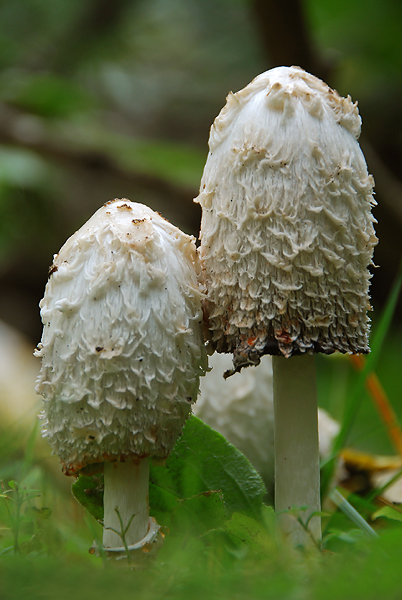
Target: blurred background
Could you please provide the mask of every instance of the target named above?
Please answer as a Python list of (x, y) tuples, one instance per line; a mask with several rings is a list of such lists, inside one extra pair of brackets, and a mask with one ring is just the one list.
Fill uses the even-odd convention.
[(228, 91), (237, 91), (261, 72), (277, 65), (298, 65), (322, 78), (343, 95), (350, 94), (358, 103), (363, 120), (362, 147), (376, 181), (378, 232), (380, 243), (375, 252), (376, 271), (372, 287), (374, 307), (382, 306), (402, 253), (402, 120), (400, 116), (402, 100), (402, 3), (398, 0), (284, 0), (4, 0), (0, 3), (0, 319), (17, 328), (35, 345), (42, 335), (38, 304), (43, 292), (51, 259), (66, 239), (105, 201), (120, 196), (149, 205), (188, 233), (198, 235), (200, 210), (194, 203), (206, 156), (209, 127), (223, 105)]
[[(0, 4), (0, 321), (0, 396), (8, 401), (10, 412), (17, 417), (19, 397), (24, 411), (23, 386), (32, 391), (34, 376), (40, 365), (30, 354), (42, 335), (38, 304), (42, 297), (52, 257), (71, 234), (104, 202), (119, 196), (149, 205), (188, 233), (198, 236), (201, 209), (191, 201), (197, 194), (206, 154), (209, 129), (230, 91), (237, 91), (262, 71), (281, 65), (298, 65), (321, 78), (344, 95), (350, 94), (358, 102), (363, 121), (361, 144), (376, 182), (378, 246), (375, 253), (376, 269), (372, 287), (374, 309), (380, 311), (394, 279), (402, 253), (402, 118), (402, 3), (397, 0), (247, 0), (2, 0)], [(388, 379), (389, 369), (399, 371), (399, 344), (392, 342), (382, 369)], [(390, 393), (399, 396), (399, 379)], [(342, 382), (336, 369), (334, 379), (340, 386)]]

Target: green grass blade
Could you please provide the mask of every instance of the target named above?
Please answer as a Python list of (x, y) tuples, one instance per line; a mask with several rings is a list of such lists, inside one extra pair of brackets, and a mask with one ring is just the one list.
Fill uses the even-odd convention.
[(378, 538), (378, 534), (374, 530), (339, 491), (337, 489), (333, 489), (330, 495), (331, 499), (338, 507), (356, 526), (364, 532), (370, 537), (374, 538)]
[(360, 406), (365, 388), (365, 384), (367, 377), (376, 367), (379, 360), (384, 341), (389, 330), (395, 310), (402, 285), (402, 260), (399, 268), (385, 307), (383, 311), (371, 344), (371, 352), (368, 356), (364, 368), (359, 375), (352, 392), (345, 405), (345, 412), (340, 432), (334, 442), (331, 457), (322, 466), (322, 496), (326, 495), (333, 475), (335, 463), (335, 459), (339, 452), (346, 444), (352, 427)]

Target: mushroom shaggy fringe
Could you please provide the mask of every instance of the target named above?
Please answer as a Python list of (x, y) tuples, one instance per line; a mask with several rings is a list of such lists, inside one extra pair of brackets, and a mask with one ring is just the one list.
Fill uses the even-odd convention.
[(148, 207), (125, 200), (116, 200), (106, 204), (79, 230), (68, 240), (54, 259), (44, 297), (40, 304), (44, 335), (35, 355), (43, 359), (36, 390), (45, 400), (42, 432), (60, 458), (66, 475), (76, 474), (84, 467), (107, 460), (124, 460), (129, 457), (155, 456), (163, 459), (169, 455), (197, 397), (200, 377), (206, 368), (202, 329), (201, 295), (197, 282), (197, 259), (194, 241)]
[(197, 201), (202, 206), (201, 255), (206, 294), (205, 307), (212, 335), (212, 343), (219, 352), (233, 352), (235, 370), (250, 364), (257, 364), (263, 354), (291, 355), (317, 352), (368, 353), (368, 337), (369, 283), (371, 276), (367, 268), (372, 262), (373, 248), (377, 241), (373, 226), (373, 177), (368, 174), (365, 160), (358, 143), (361, 121), (357, 107), (349, 97), (343, 98), (317, 78), (298, 67), (278, 67), (260, 75), (241, 91), (229, 95), (226, 104), (211, 127), (208, 156)]

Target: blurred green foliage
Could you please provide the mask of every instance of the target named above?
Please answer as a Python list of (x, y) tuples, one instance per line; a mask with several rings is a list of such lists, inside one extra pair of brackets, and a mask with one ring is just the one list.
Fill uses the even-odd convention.
[(378, 87), (385, 86), (384, 93), (389, 92), (388, 86), (399, 89), (402, 81), (402, 50), (397, 41), (401, 33), (402, 5), (397, 0), (393, 0), (379, 3), (375, 0), (361, 1), (340, 0), (336, 3), (324, 2), (317, 0), (307, 0), (306, 5), (316, 39), (321, 51), (328, 54), (329, 58), (338, 62), (337, 70), (339, 90), (342, 94), (352, 93), (357, 97), (365, 96), (378, 93)]
[[(275, 65), (270, 52), (271, 33), (286, 26), (287, 13), (295, 14), (292, 2), (275, 5), (284, 21), (265, 18), (259, 0), (83, 0), (3, 0), (0, 6), (0, 316), (22, 330), (36, 343), (40, 333), (37, 304), (42, 294), (49, 263), (66, 238), (104, 202), (115, 197), (127, 197), (150, 205), (187, 232), (198, 235), (200, 211), (192, 202), (198, 187), (207, 150), (208, 130), (230, 90), (237, 91), (260, 72)], [(402, 90), (402, 48), (399, 42), (402, 4), (395, 0), (350, 0), (335, 4), (325, 0), (300, 0), (306, 34), (320, 72), (327, 73), (328, 83), (358, 100), (364, 122), (363, 133), (376, 153), (368, 163), (376, 178), (377, 159), (381, 159), (377, 189), (380, 244), (375, 259), (383, 267), (374, 280), (373, 291), (377, 304), (384, 301), (402, 251), (398, 227), (402, 218), (402, 191), (383, 180), (384, 163), (398, 181), (402, 156), (402, 124), (398, 116)], [(281, 60), (281, 39), (279, 35), (274, 54)], [(292, 62), (300, 62), (296, 44)], [(304, 26), (296, 23), (296, 33)]]

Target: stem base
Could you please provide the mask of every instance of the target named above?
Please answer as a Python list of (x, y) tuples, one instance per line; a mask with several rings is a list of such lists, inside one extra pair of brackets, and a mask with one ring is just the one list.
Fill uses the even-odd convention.
[(135, 461), (117, 462), (105, 462), (104, 467), (104, 522), (103, 545), (106, 550), (134, 545), (142, 540), (148, 533), (149, 521), (149, 506), (148, 502), (149, 490), (149, 458), (142, 458)]

